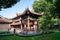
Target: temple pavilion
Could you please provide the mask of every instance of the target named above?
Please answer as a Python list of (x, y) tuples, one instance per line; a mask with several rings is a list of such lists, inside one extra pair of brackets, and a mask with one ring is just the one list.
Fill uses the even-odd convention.
[(25, 31), (37, 31), (38, 29), (38, 20), (37, 19), (42, 16), (42, 15), (35, 12), (30, 11), (28, 8), (24, 11), (24, 12), (19, 14), (19, 12), (16, 17), (12, 18), (13, 21), (10, 25), (10, 32), (13, 32), (15, 28), (15, 30), (18, 34), (19, 33)]

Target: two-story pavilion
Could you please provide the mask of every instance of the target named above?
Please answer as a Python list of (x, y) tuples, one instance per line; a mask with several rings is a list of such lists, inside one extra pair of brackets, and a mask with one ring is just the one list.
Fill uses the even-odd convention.
[(37, 31), (38, 27), (38, 20), (37, 19), (42, 16), (42, 15), (35, 12), (30, 11), (28, 8), (21, 14), (17, 14), (17, 16), (11, 19), (13, 20), (13, 21), (10, 26), (11, 26), (10, 30), (11, 29), (10, 31), (14, 31), (15, 28), (17, 33), (18, 31), (18, 33), (24, 31)]

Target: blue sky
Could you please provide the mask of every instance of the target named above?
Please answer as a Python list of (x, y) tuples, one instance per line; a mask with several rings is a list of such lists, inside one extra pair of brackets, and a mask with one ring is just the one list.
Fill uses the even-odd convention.
[(16, 16), (17, 13), (22, 13), (26, 8), (30, 8), (28, 9), (33, 10), (32, 5), (34, 1), (35, 0), (22, 0), (15, 5), (10, 8), (4, 9), (1, 11), (0, 10), (0, 15), (7, 18), (14, 18), (12, 17)]

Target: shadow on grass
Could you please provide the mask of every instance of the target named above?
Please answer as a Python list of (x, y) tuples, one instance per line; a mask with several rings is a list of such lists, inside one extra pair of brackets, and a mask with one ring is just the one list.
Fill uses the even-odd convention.
[(23, 37), (33, 37), (43, 35), (48, 35), (53, 33), (55, 32), (50, 32), (48, 33), (44, 33), (40, 34), (30, 35), (20, 35), (16, 34), (16, 36)]
[(13, 34), (6, 33), (0, 34), (0, 38), (2, 36), (12, 36), (16, 35), (14, 36), (25, 37), (33, 37), (42, 35), (46, 35), (54, 33), (55, 32), (51, 32), (51, 31), (47, 33), (38, 34), (32, 35), (25, 35)]

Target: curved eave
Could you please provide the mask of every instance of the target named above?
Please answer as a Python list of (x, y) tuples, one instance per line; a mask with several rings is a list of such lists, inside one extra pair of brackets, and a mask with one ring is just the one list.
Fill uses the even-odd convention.
[(0, 19), (0, 24), (6, 24), (4, 23), (8, 24), (12, 23), (12, 21), (3, 19)]
[(13, 18), (12, 19), (12, 20), (22, 16), (26, 14), (28, 14), (29, 11), (29, 14), (38, 15), (36, 16), (41, 17), (43, 15), (35, 12), (33, 12), (28, 9), (27, 9), (21, 14), (17, 14), (17, 16)]
[(9, 24), (14, 26), (15, 25), (20, 25), (22, 23), (19, 22), (17, 23), (13, 23)]

